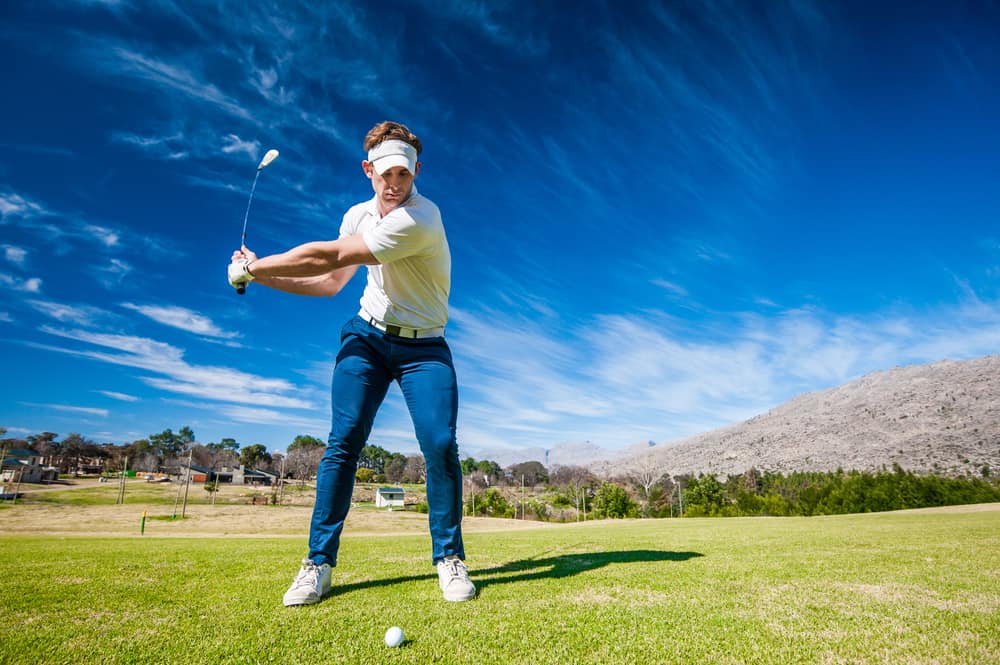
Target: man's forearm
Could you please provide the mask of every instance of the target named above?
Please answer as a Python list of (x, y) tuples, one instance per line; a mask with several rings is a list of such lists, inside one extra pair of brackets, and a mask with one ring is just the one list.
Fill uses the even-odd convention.
[(313, 277), (273, 277), (263, 276), (256, 278), (255, 283), (280, 291), (297, 295), (314, 296), (336, 296), (357, 270), (357, 266), (347, 266), (326, 274)]
[(311, 242), (300, 245), (282, 253), (259, 258), (251, 262), (250, 269), (255, 279), (263, 283), (265, 279), (308, 278), (322, 277), (343, 266), (335, 242)]

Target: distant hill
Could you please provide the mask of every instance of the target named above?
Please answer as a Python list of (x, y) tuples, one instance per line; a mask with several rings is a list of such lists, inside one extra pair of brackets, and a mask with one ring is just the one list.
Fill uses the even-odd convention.
[(594, 470), (603, 475), (614, 475), (641, 468), (652, 468), (661, 473), (710, 473), (721, 475), (740, 473), (750, 468), (778, 471), (876, 470), (898, 464), (906, 470), (954, 475), (980, 475), (983, 467), (988, 466), (994, 475), (1000, 473), (1000, 355), (965, 361), (943, 361), (873, 373), (837, 388), (801, 395), (768, 412), (738, 424), (646, 449), (635, 455), (592, 464)]

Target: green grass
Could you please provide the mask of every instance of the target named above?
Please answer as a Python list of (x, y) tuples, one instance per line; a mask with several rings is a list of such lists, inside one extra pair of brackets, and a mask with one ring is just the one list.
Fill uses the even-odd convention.
[[(0, 609), (0, 663), (533, 663), (887, 663), (996, 663), (1000, 655), (1000, 505), (974, 512), (910, 512), (811, 518), (747, 518), (625, 521), (466, 535), (468, 561), (481, 595), (469, 603), (446, 603), (439, 597), (426, 536), (344, 537), (332, 595), (318, 606), (283, 608), (280, 600), (305, 549), (305, 538), (109, 538), (0, 536)], [(408, 639), (400, 649), (385, 648), (381, 637), (392, 624), (402, 626)]]

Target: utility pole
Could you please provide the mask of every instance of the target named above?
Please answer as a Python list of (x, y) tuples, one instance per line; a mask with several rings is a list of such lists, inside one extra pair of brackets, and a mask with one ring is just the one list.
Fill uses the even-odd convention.
[(193, 444), (189, 449), (189, 455), (187, 477), (185, 485), (184, 498), (182, 509), (182, 519), (186, 513), (186, 507), (188, 496), (188, 492), (191, 480), (191, 471), (193, 452)]
[(116, 501), (116, 505), (120, 505), (124, 503), (125, 485), (128, 466), (128, 456), (124, 457), (123, 469), (119, 478), (118, 495)]
[(522, 473), (521, 478), (521, 504), (522, 520), (526, 519), (525, 507), (524, 484), (524, 476)]

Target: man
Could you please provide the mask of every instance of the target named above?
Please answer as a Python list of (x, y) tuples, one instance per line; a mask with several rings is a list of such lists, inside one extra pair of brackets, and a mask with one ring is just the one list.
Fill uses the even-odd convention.
[(235, 287), (253, 282), (285, 292), (302, 295), (333, 296), (340, 292), (361, 265), (367, 266), (368, 275), (359, 313), (344, 325), (332, 380), (332, 424), (327, 446), (317, 474), (317, 493), (310, 527), (309, 554), (283, 599), (285, 606), (317, 603), (330, 591), (331, 567), (335, 566), (343, 524), (350, 506), (359, 455), (368, 438), (377, 411), (392, 381), (398, 382), (407, 403), (426, 467), (432, 557), (446, 601), (464, 601), (475, 597), (476, 589), (468, 577), (461, 531), (462, 479), (456, 442), (457, 384), (450, 350), (444, 338), (450, 283), (451, 254), (437, 205), (418, 193), (414, 183), (420, 169), (421, 142), (405, 125), (385, 121), (370, 129), (363, 144), (368, 157), (360, 163), (374, 190), (374, 198), (351, 207), (343, 217), (338, 240), (305, 243), (286, 252), (260, 258), (246, 247), (234, 252), (228, 272), (230, 284)]

